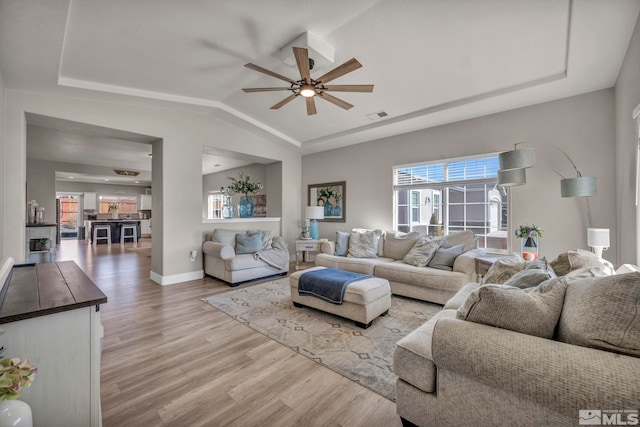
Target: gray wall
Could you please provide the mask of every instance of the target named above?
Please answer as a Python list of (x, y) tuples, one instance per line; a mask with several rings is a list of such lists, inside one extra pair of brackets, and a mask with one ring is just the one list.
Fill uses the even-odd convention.
[(0, 76), (0, 260), (9, 255), (5, 251), (5, 246), (3, 243), (5, 239), (5, 233), (4, 233), (6, 209), (4, 208), (8, 202), (5, 198), (5, 181), (4, 177), (5, 173), (5, 165), (4, 165), (6, 157), (5, 146), (5, 113), (4, 90), (4, 83), (1, 73)]
[[(586, 207), (583, 199), (560, 198), (560, 178), (552, 170), (557, 170), (565, 176), (572, 176), (572, 165), (557, 151), (557, 147), (567, 152), (584, 175), (596, 175), (598, 180), (598, 195), (590, 199), (595, 226), (611, 228), (613, 245), (616, 239), (615, 202), (615, 159), (614, 98), (612, 88), (569, 98), (432, 128), (302, 157), (303, 209), (307, 202), (306, 185), (326, 182), (347, 181), (346, 223), (320, 223), (320, 237), (335, 238), (335, 231), (357, 227), (391, 229), (393, 224), (392, 166), (511, 150), (516, 142), (523, 141), (536, 149), (537, 167), (527, 170), (527, 185), (511, 189), (511, 226), (534, 223), (544, 228), (544, 236), (541, 241), (541, 255), (552, 257), (563, 251), (574, 248), (586, 248)], [(615, 262), (617, 255), (615, 246), (604, 255)], [(515, 238), (510, 229), (509, 242), (517, 249)]]
[(637, 131), (632, 116), (632, 111), (640, 102), (640, 20), (636, 26), (617, 80), (615, 88), (615, 106), (616, 120), (615, 125), (616, 177), (617, 190), (616, 195), (617, 218), (618, 224), (617, 247), (620, 263), (630, 263), (640, 265), (640, 239), (638, 225), (640, 221), (640, 212), (635, 205), (636, 177), (636, 168), (635, 161), (636, 157)]
[[(242, 173), (246, 176), (250, 176), (252, 182), (258, 182), (263, 184), (263, 189), (259, 194), (267, 194), (267, 202), (268, 204), (270, 195), (269, 190), (269, 183), (267, 177), (267, 166), (262, 164), (254, 164), (246, 166), (232, 169), (216, 173), (208, 174), (202, 176), (203, 189), (202, 198), (202, 218), (207, 218), (207, 199), (209, 194), (213, 191), (219, 191), (221, 187), (226, 187), (232, 183), (229, 177), (239, 178), (239, 174)], [(232, 202), (236, 207), (243, 195), (235, 194), (232, 198)], [(237, 206), (234, 210), (234, 216), (237, 216)], [(269, 210), (267, 205), (267, 215), (272, 216)], [(279, 188), (275, 187), (276, 191), (280, 192)]]

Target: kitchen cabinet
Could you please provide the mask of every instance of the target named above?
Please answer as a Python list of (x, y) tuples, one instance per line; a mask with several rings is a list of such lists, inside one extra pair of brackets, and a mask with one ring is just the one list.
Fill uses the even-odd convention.
[(84, 194), (83, 209), (88, 210), (96, 210), (97, 208), (97, 200), (96, 193), (94, 192), (85, 192)]
[(152, 208), (152, 195), (142, 194), (139, 197), (139, 205), (138, 210), (151, 210)]
[(141, 219), (140, 222), (141, 236), (151, 236), (151, 220), (149, 219)]

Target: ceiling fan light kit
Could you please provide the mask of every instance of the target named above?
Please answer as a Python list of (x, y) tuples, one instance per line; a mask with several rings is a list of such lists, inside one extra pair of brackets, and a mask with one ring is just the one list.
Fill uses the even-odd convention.
[(372, 92), (374, 86), (370, 84), (362, 85), (332, 85), (328, 86), (325, 84), (363, 66), (354, 58), (333, 69), (316, 79), (312, 79), (310, 73), (313, 63), (309, 58), (307, 48), (293, 47), (293, 53), (301, 76), (301, 80), (295, 80), (251, 63), (244, 65), (246, 67), (289, 83), (290, 87), (242, 88), (245, 93), (259, 92), (280, 91), (290, 90), (293, 94), (272, 106), (271, 109), (278, 109), (290, 102), (298, 96), (306, 98), (307, 115), (312, 115), (317, 113), (314, 100), (316, 96), (347, 110), (353, 107), (353, 105), (329, 94), (328, 91), (345, 92)]

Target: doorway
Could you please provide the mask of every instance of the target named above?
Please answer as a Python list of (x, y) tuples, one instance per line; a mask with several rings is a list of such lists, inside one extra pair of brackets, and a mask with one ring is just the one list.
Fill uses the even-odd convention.
[(57, 193), (56, 202), (56, 221), (58, 225), (61, 240), (66, 239), (78, 239), (79, 235), (78, 218), (80, 197), (76, 194), (69, 194)]

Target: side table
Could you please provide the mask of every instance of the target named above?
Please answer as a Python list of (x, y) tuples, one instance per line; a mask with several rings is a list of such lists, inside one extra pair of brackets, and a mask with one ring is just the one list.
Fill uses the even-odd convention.
[(303, 262), (308, 256), (308, 252), (321, 252), (321, 245), (329, 240), (327, 239), (317, 239), (315, 240), (311, 239), (303, 240), (305, 239), (295, 240), (296, 249), (296, 270), (301, 269), (300, 264), (299, 254), (304, 251)]

